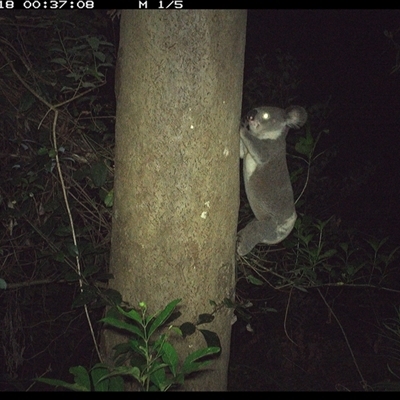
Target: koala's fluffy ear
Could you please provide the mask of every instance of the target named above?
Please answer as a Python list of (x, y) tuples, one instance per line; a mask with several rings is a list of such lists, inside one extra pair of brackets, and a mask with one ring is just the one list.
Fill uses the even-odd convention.
[(290, 106), (285, 110), (286, 116), (286, 124), (291, 128), (297, 129), (303, 126), (305, 123), (307, 119), (307, 114), (306, 110), (302, 107), (298, 106)]

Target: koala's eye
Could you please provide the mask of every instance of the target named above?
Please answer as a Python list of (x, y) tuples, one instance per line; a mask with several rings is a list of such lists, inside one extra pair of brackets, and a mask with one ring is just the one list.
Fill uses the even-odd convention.
[(262, 118), (263, 120), (267, 120), (270, 119), (270, 114), (268, 112), (264, 112), (266, 113), (263, 113)]

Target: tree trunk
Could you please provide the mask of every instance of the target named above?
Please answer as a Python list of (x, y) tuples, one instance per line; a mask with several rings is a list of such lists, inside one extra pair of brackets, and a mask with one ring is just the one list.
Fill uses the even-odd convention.
[[(195, 323), (199, 314), (213, 312), (209, 299), (219, 303), (225, 298), (233, 299), (235, 280), (235, 251), (237, 220), (239, 203), (239, 132), (245, 39), (246, 11), (181, 10), (177, 11), (148, 11), (129, 10), (122, 12), (120, 42), (116, 81), (117, 105), (114, 200), (114, 212), (110, 269), (116, 279), (110, 280), (110, 286), (119, 291), (129, 304), (136, 307), (139, 301), (145, 301), (150, 312), (161, 309), (173, 299), (182, 298), (179, 310), (182, 314), (180, 322), (189, 321)], [(229, 357), (232, 310), (222, 307), (215, 315), (215, 320), (204, 328), (216, 332), (221, 340), (222, 354), (211, 366), (211, 370), (185, 382), (185, 390), (225, 390), (227, 386), (227, 373)], [(200, 333), (186, 338), (178, 349), (182, 360), (188, 353), (207, 345)], [(119, 341), (114, 335), (106, 334), (106, 354)]]

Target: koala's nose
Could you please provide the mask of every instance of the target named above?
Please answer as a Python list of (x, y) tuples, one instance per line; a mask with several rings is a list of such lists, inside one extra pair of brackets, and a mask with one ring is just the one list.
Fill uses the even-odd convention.
[(248, 113), (246, 118), (248, 119), (246, 120), (253, 120), (257, 114), (257, 110), (255, 109), (252, 110)]

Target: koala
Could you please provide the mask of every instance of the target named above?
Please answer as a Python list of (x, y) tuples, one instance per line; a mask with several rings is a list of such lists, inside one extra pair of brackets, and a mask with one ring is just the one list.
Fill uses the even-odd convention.
[(277, 107), (258, 107), (248, 113), (240, 129), (240, 156), (243, 160), (243, 172), (246, 194), (250, 205), (255, 217), (247, 226), (238, 233), (237, 252), (240, 256), (247, 255), (257, 243), (276, 244), (285, 239), (293, 229), (297, 216), (295, 209), (293, 192), (286, 161), (286, 137), (290, 128), (301, 128), (307, 120), (307, 113), (305, 109), (299, 106), (291, 106), (285, 110)]

